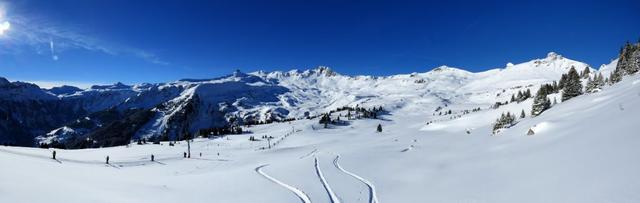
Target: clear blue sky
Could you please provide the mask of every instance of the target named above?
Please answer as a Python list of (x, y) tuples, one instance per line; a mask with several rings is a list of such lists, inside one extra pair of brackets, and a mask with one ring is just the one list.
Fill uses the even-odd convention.
[(243, 71), (304, 69), (322, 65), (329, 66), (341, 73), (351, 75), (386, 75), (415, 72), (424, 72), (443, 64), (473, 71), (502, 67), (508, 62), (516, 63), (543, 57), (551, 50), (567, 57), (588, 63), (596, 67), (616, 57), (620, 46), (626, 41), (636, 42), (640, 37), (640, 0), (622, 1), (434, 1), (266, 1), (177, 1), (64, 0), (48, 1), (33, 0), (0, 3), (3, 13), (0, 22), (7, 21), (12, 25), (0, 37), (0, 75), (13, 80), (44, 81), (63, 81), (93, 83), (111, 83), (117, 81), (129, 83), (173, 81), (182, 78), (208, 78), (227, 74), (238, 68)]

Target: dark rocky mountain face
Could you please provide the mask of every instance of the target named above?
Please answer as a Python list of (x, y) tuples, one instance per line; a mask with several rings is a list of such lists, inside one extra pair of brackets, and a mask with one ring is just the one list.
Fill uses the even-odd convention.
[(83, 110), (75, 108), (70, 104), (61, 102), (60, 100), (31, 100), (15, 101), (0, 99), (0, 129), (0, 143), (7, 144), (25, 146), (33, 146), (34, 142), (33, 138), (38, 135), (45, 134), (51, 130), (60, 126), (67, 122), (79, 117), (85, 113)]
[[(184, 80), (170, 83), (130, 86), (119, 83), (112, 85), (96, 85), (84, 90), (75, 87), (67, 86), (45, 90), (33, 84), (18, 82), (10, 82), (0, 77), (0, 107), (0, 144), (7, 144), (25, 146), (50, 146), (70, 148), (103, 147), (127, 144), (133, 139), (145, 138), (150, 139), (181, 139), (202, 129), (219, 128), (242, 124), (245, 119), (269, 119), (284, 118), (289, 112), (283, 109), (271, 111), (256, 107), (266, 103), (273, 105), (279, 101), (278, 96), (290, 90), (262, 78), (238, 72), (228, 76), (206, 80)], [(237, 112), (243, 112), (242, 118), (238, 117)]]

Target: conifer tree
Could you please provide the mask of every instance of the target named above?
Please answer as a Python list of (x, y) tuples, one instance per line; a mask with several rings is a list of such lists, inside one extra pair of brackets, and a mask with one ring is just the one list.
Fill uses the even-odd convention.
[(562, 96), (562, 101), (565, 101), (582, 94), (582, 86), (579, 75), (578, 74), (576, 70), (572, 67), (568, 73), (567, 76), (566, 80), (566, 84), (564, 86)]
[(526, 116), (524, 109), (522, 109), (520, 116), (520, 118), (525, 118)]
[(531, 115), (534, 116), (540, 115), (541, 113), (550, 108), (551, 103), (547, 96), (547, 93), (545, 88), (541, 87), (538, 91), (534, 99)]
[(380, 123), (377, 127), (377, 132), (382, 132), (382, 127)]
[(581, 72), (581, 78), (588, 78), (590, 73), (590, 70), (588, 66)]
[(595, 82), (597, 87), (600, 88), (603, 86), (604, 86), (605, 83), (602, 73), (598, 73), (598, 75), (596, 75), (596, 77)]
[[(558, 90), (563, 89), (566, 83), (567, 79), (567, 74), (562, 74), (561, 78), (558, 83)], [(572, 68), (573, 70), (573, 67)]]
[(588, 80), (585, 87), (585, 91), (589, 93), (594, 91), (595, 87), (596, 89), (596, 85), (594, 81), (594, 80), (591, 79), (591, 77), (588, 77)]

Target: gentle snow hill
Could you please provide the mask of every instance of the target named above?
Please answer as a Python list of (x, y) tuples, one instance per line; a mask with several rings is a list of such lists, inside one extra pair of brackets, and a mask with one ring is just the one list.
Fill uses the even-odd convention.
[[(539, 116), (520, 119), (518, 124), (491, 137), (492, 114), (508, 109), (517, 109), (530, 105), (525, 103), (507, 105), (495, 110), (486, 110), (439, 122), (440, 128), (425, 129), (425, 120), (438, 119), (431, 112), (432, 106), (411, 105), (395, 110), (383, 120), (353, 120), (349, 126), (332, 126), (328, 129), (322, 129), (317, 120), (303, 120), (250, 127), (252, 134), (234, 135), (216, 139), (196, 139), (191, 145), (193, 159), (185, 159), (181, 157), (187, 147), (184, 141), (171, 148), (166, 142), (161, 145), (138, 145), (82, 150), (57, 150), (58, 161), (50, 159), (52, 149), (13, 147), (0, 147), (0, 182), (0, 202), (209, 202), (298, 202), (307, 198), (313, 202), (328, 202), (335, 198), (344, 202), (457, 202), (640, 202), (640, 166), (638, 158), (640, 139), (637, 135), (637, 116), (640, 112), (640, 75), (636, 74), (599, 92), (580, 96), (554, 106)], [(249, 136), (262, 137), (262, 135), (274, 136), (272, 148), (264, 150), (267, 140), (249, 141)], [(453, 109), (468, 109), (467, 104), (452, 104), (447, 107)], [(375, 132), (377, 124), (382, 124), (383, 133)], [(534, 129), (535, 135), (527, 136), (528, 129)], [(110, 157), (110, 165), (104, 164), (106, 155)], [(155, 155), (156, 162), (149, 161), (151, 154)], [(470, 134), (465, 132), (471, 127)]]

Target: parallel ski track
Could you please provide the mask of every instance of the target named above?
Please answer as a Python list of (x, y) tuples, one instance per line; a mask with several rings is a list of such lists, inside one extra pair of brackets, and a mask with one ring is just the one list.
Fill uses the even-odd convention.
[(273, 182), (283, 187), (292, 192), (297, 196), (298, 196), (301, 201), (305, 203), (311, 203), (311, 201), (309, 197), (301, 190), (278, 180), (270, 176), (262, 171), (262, 167), (263, 168), (269, 165), (267, 164), (255, 168), (255, 171), (264, 177)]
[(323, 175), (319, 165), (318, 159), (319, 158), (315, 157), (315, 164), (316, 173), (318, 176), (328, 194), (332, 203), (340, 203), (340, 201), (336, 194), (333, 191)]
[(338, 161), (340, 157), (340, 155), (337, 155), (333, 162), (336, 168), (337, 168), (341, 171), (357, 179), (366, 185), (369, 189), (369, 202), (372, 203), (379, 203), (378, 199), (377, 198), (377, 194), (375, 190), (375, 186), (369, 181), (353, 173), (346, 170), (340, 166)]

